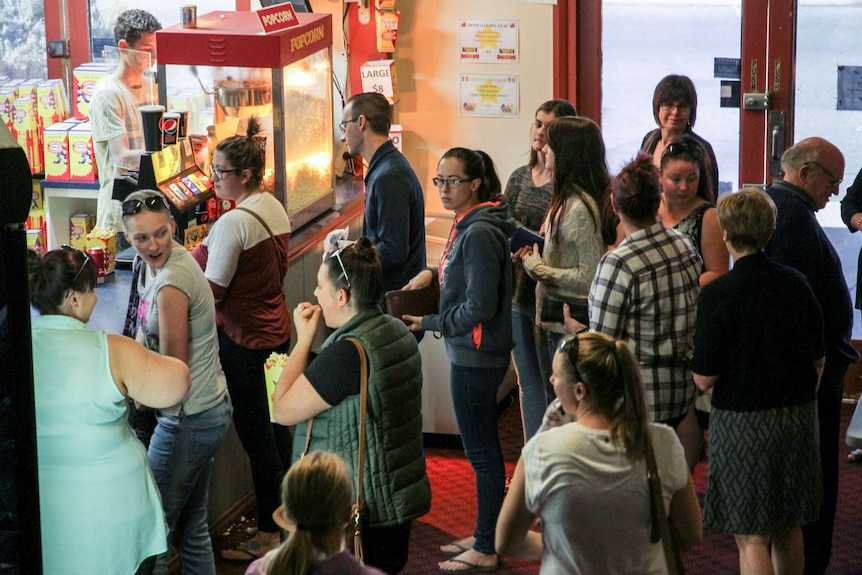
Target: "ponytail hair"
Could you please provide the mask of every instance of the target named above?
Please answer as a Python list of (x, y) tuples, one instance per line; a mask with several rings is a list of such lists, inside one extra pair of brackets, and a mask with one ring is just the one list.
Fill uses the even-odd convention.
[(285, 515), (295, 527), (289, 538), (277, 552), (267, 569), (268, 574), (283, 574), (310, 575), (326, 558), (326, 550), (323, 546), (326, 536), (336, 529), (344, 530), (352, 515), (353, 493), (352, 481), (346, 464), (340, 456), (334, 453), (321, 451), (310, 453), (292, 465), (282, 482), (282, 497)]
[[(631, 460), (636, 461), (645, 456), (648, 439), (646, 406), (642, 382), (637, 364), (627, 345), (622, 341), (611, 339), (601, 333), (580, 333), (572, 339), (578, 343), (576, 362), (569, 374), (574, 376), (572, 382), (581, 381), (587, 390), (584, 400), (592, 410), (609, 419), (609, 435), (616, 448), (625, 453)], [(566, 353), (565, 356), (571, 366), (572, 353)]]
[(481, 179), (481, 184), (478, 190), (477, 197), (479, 203), (496, 200), (502, 193), (502, 185), (493, 161), (486, 152), (479, 150), (473, 150), (461, 147), (455, 147), (445, 152), (440, 161), (451, 158), (459, 160), (463, 164), (465, 176), (470, 180)]
[(263, 178), (265, 165), (266, 137), (259, 135), (262, 131), (262, 125), (257, 117), (252, 116), (247, 119), (246, 135), (229, 137), (217, 144), (216, 150), (223, 153), (234, 167), (241, 170), (249, 170), (250, 178), (246, 187), (249, 191), (257, 189), (261, 184)]

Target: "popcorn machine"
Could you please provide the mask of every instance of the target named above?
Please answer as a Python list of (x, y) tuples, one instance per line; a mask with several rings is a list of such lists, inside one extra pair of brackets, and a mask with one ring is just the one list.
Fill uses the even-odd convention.
[(226, 137), (244, 134), (247, 118), (256, 115), (261, 121), (266, 142), (266, 164), (263, 187), (283, 202), (294, 230), (331, 208), (334, 202), (333, 132), (331, 77), (332, 63), (332, 27), (330, 14), (297, 14), (298, 26), (265, 35), (255, 12), (217, 12), (197, 16), (197, 28), (184, 28), (178, 25), (157, 32), (159, 101), (169, 109), (189, 110), (189, 134), (208, 137), (209, 157), (202, 162), (206, 173), (216, 144)]

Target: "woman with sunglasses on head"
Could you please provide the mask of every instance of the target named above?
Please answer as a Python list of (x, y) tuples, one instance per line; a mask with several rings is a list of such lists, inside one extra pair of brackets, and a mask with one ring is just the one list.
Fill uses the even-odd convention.
[[(669, 516), (671, 533), (678, 547), (684, 550), (702, 541), (700, 509), (679, 441), (669, 427), (649, 422), (637, 363), (625, 343), (597, 333), (580, 333), (565, 341), (554, 357), (552, 382), (561, 405), (576, 421), (538, 433), (524, 448), (497, 524), (496, 541), (501, 554), (527, 560), (542, 559), (541, 573), (664, 574), (668, 571), (661, 541), (650, 540), (653, 521), (646, 458), (651, 445), (661, 479), (664, 508)], [(541, 533), (529, 530), (537, 516), (541, 520)]]
[(434, 183), (438, 188), (443, 206), (455, 213), (454, 222), (438, 268), (426, 269), (411, 280), (406, 289), (417, 289), (438, 281), (440, 288), (440, 314), (403, 317), (412, 331), (430, 330), (442, 333), (450, 361), (450, 385), (455, 415), (466, 455), (476, 474), (478, 513), (477, 523), (472, 535), (442, 546), (440, 551), (455, 557), (439, 564), (439, 571), (456, 573), (462, 571), (492, 571), (499, 568), (500, 562), (494, 546), (494, 528), (505, 490), (505, 470), (497, 429), (497, 390), (503, 381), (509, 366), (512, 341), (511, 309), (512, 291), (511, 255), (508, 240), (515, 230), (514, 222), (507, 219), (507, 207), (493, 161), (484, 152), (461, 148), (452, 148), (445, 153), (439, 163)]
[(208, 488), (213, 460), (230, 424), (232, 408), (219, 358), (213, 294), (203, 273), (185, 247), (172, 239), (175, 225), (166, 200), (160, 192), (147, 190), (131, 193), (122, 204), (122, 219), (127, 241), (133, 246), (142, 262), (137, 289), (140, 298), (137, 321), (137, 340), (155, 352), (182, 360), (189, 366), (192, 380), (191, 390), (181, 403), (156, 412), (157, 423), (148, 448), (149, 463), (160, 490), (169, 530), (169, 541), (178, 551), (183, 573), (216, 575), (215, 564), (207, 519)]
[[(728, 271), (730, 258), (724, 242), (713, 202), (714, 195), (709, 188), (708, 178), (701, 177), (703, 152), (698, 142), (688, 135), (683, 135), (680, 140), (667, 146), (662, 153), (660, 166), (661, 174), (662, 199), (659, 209), (659, 216), (664, 224), (685, 234), (703, 259), (704, 265), (699, 281), (701, 287)], [(689, 454), (694, 458), (688, 461), (692, 470), (700, 458), (704, 442), (704, 432), (708, 427), (711, 393), (699, 391), (693, 410), (680, 425), (679, 431), (686, 445), (691, 446)]]
[[(354, 471), (358, 468), (361, 377), (361, 357), (350, 337), (360, 341), (367, 357), (367, 393), (366, 438), (363, 477), (364, 506), (361, 510), (364, 562), (392, 575), (399, 573), (407, 562), (412, 521), (430, 511), (431, 491), (426, 473), (422, 434), (421, 396), (422, 376), (418, 344), (403, 322), (380, 312), (379, 304), (383, 296), (383, 273), (377, 250), (368, 238), (362, 236), (358, 241), (325, 255), (317, 274), (316, 303), (302, 302), (294, 310), (297, 341), (278, 381), (273, 398), (273, 412), (276, 420), (283, 425), (296, 425), (293, 452), (294, 461), (310, 451), (332, 451), (343, 457)], [(314, 355), (311, 349), (321, 316), (327, 327), (334, 330)]]
[(42, 563), (45, 573), (81, 574), (102, 573), (152, 573), (156, 557), (166, 551), (167, 532), (158, 489), (148, 466), (146, 451), (126, 423), (127, 397), (156, 408), (167, 408), (181, 401), (190, 388), (189, 370), (183, 362), (151, 352), (130, 338), (87, 329), (86, 324), (96, 304), (97, 266), (86, 254), (68, 245), (40, 256), (29, 252), (30, 303), (41, 313), (32, 320), (33, 369), (42, 536)]
[(574, 309), (569, 310), (581, 327), (588, 327), (587, 297), (600, 257), (606, 250), (606, 246), (615, 243), (618, 222), (611, 212), (607, 195), (611, 179), (606, 163), (604, 142), (599, 127), (589, 119), (581, 117), (562, 117), (551, 121), (547, 129), (546, 163), (553, 174), (553, 192), (551, 204), (543, 225), (546, 236), (544, 248), (541, 254), (530, 247), (523, 247), (518, 254), (527, 273), (537, 281), (536, 294), (537, 308), (536, 319), (546, 331), (547, 355), (551, 357), (565, 334), (563, 313), (555, 318), (544, 309), (555, 301), (583, 302), (579, 312)]
[(222, 552), (223, 559), (249, 562), (279, 545), (279, 530), (271, 517), (278, 504), (279, 485), (289, 458), (290, 436), (288, 430), (270, 422), (263, 366), (271, 352), (287, 352), (291, 330), (290, 313), (285, 300), (283, 281), (286, 273), (290, 223), (284, 208), (276, 198), (261, 188), (265, 164), (265, 139), (258, 137), (261, 127), (257, 119), (249, 118), (245, 136), (234, 136), (221, 141), (214, 152), (211, 173), (216, 196), (236, 202), (237, 207), (221, 216), (213, 225), (206, 239), (191, 252), (204, 271), (215, 299), (220, 357), (234, 409), (233, 419), (237, 433), (250, 462), (258, 513), (258, 526), (251, 539)]
[[(536, 312), (536, 281), (529, 277), (520, 264), (520, 257), (513, 253), (514, 289), (512, 307), (513, 336), (515, 345), (512, 354), (518, 378), (522, 423), (525, 441), (531, 437), (539, 427), (548, 402), (546, 387), (550, 374), (550, 361), (544, 335), (535, 320)], [(546, 165), (544, 149), (547, 143), (546, 132), (547, 126), (554, 118), (576, 115), (575, 107), (568, 101), (561, 99), (545, 101), (537, 110), (530, 131), (530, 156), (529, 163), (516, 169), (509, 178), (505, 190), (510, 218), (514, 218), (518, 224), (536, 232), (540, 231), (551, 202), (553, 171)]]
[(656, 166), (660, 166), (662, 155), (666, 147), (672, 143), (678, 141), (685, 135), (695, 140), (702, 149), (701, 172), (713, 195), (707, 199), (714, 204), (719, 190), (719, 178), (717, 161), (711, 144), (693, 131), (697, 114), (697, 94), (694, 84), (690, 78), (684, 75), (671, 74), (663, 78), (656, 86), (652, 102), (654, 119), (659, 127), (648, 133), (644, 138), (640, 148), (642, 152), (651, 155)]
[[(625, 238), (617, 247), (603, 255), (590, 290), (590, 326), (593, 330), (626, 342), (640, 366), (651, 421), (664, 423), (677, 429), (695, 401), (695, 387), (688, 366), (693, 349), (693, 338), (700, 278), (704, 262), (683, 233), (666, 227), (658, 217), (661, 194), (658, 170), (647, 154), (641, 154), (617, 174), (612, 184), (611, 201), (625, 232)], [(697, 457), (696, 446), (687, 445), (681, 436), (689, 460)]]

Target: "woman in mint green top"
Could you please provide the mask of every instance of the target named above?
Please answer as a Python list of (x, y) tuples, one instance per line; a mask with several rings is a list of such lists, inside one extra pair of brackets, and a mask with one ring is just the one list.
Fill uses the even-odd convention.
[(119, 575), (151, 572), (154, 557), (166, 550), (165, 522), (157, 487), (148, 466), (146, 451), (126, 423), (126, 396), (153, 407), (168, 407), (181, 401), (190, 387), (189, 370), (183, 362), (153, 353), (127, 337), (89, 330), (86, 326), (96, 302), (96, 267), (86, 254), (68, 246), (40, 257), (30, 252), (30, 284), (31, 302), (41, 315), (32, 320), (33, 373), (35, 397), (43, 571), (47, 575), (110, 573)]

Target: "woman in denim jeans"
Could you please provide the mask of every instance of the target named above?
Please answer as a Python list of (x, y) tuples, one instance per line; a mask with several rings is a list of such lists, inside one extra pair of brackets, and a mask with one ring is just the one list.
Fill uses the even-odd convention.
[[(219, 358), (213, 295), (203, 272), (186, 249), (171, 238), (175, 227), (167, 202), (158, 191), (139, 191), (130, 195), (122, 205), (123, 221), (126, 237), (144, 263), (138, 281), (139, 304), (137, 340), (153, 351), (182, 360), (189, 366), (192, 380), (191, 389), (180, 404), (156, 412), (158, 422), (149, 445), (148, 459), (160, 491), (169, 530), (168, 541), (178, 550), (183, 573), (216, 575), (215, 565), (207, 520), (207, 496), (212, 464), (230, 423), (232, 408)], [(156, 573), (166, 573), (167, 562), (164, 554), (157, 563)]]
[(486, 153), (463, 148), (453, 148), (446, 152), (440, 162), (434, 182), (438, 188), (443, 206), (455, 213), (454, 222), (438, 268), (425, 269), (412, 279), (406, 289), (422, 288), (436, 279), (440, 286), (440, 314), (403, 317), (411, 331), (431, 330), (443, 333), (451, 363), (450, 382), (455, 414), (466, 455), (477, 477), (478, 520), (473, 535), (441, 547), (441, 552), (456, 556), (439, 564), (441, 572), (490, 571), (498, 569), (500, 562), (494, 546), (494, 532), (505, 489), (505, 469), (497, 432), (497, 391), (508, 369), (512, 344), (511, 304), (512, 296), (512, 274), (508, 239), (515, 230), (515, 224), (507, 219), (506, 199), (500, 195), (501, 186), (493, 163)]

